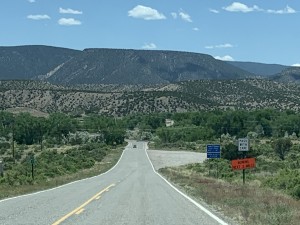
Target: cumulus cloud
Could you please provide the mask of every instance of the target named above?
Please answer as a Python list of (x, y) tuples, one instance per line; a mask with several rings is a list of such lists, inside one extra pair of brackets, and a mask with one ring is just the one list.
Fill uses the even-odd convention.
[(284, 9), (278, 10), (274, 10), (270, 9), (266, 10), (267, 13), (278, 14), (293, 14), (297, 12), (296, 10), (287, 5)]
[(195, 31), (199, 31), (199, 28), (198, 27), (194, 27), (193, 30)]
[(190, 15), (181, 11), (180, 13), (179, 11), (179, 17), (180, 15), (181, 19), (187, 22), (193, 22)]
[(65, 9), (60, 7), (59, 9), (59, 13), (64, 14), (83, 14), (83, 12), (82, 11), (74, 10), (69, 8)]
[(297, 63), (290, 66), (296, 67), (300, 67), (300, 63)]
[(157, 46), (153, 43), (147, 43), (143, 45), (142, 48), (143, 49), (147, 49), (152, 50), (157, 48)]
[(233, 2), (232, 4), (226, 7), (223, 7), (224, 10), (231, 12), (241, 12), (246, 13), (256, 11), (262, 11), (262, 9), (261, 9), (256, 5), (255, 5), (252, 7), (251, 7), (239, 2)]
[(219, 11), (215, 9), (209, 9), (210, 12), (217, 14), (219, 13)]
[(234, 58), (228, 55), (224, 55), (226, 56), (215, 56), (214, 58), (218, 60), (227, 61), (234, 61)]
[(177, 19), (177, 13), (176, 12), (172, 12), (171, 15), (174, 19)]
[[(276, 14), (292, 14), (297, 13), (297, 11), (291, 7), (287, 5), (284, 9), (277, 10), (271, 9), (263, 9), (259, 7), (256, 5), (252, 6), (252, 7), (242, 3), (238, 2), (235, 2), (230, 5), (226, 7), (223, 7), (223, 9), (229, 12), (241, 12), (246, 13), (258, 11), (267, 13)], [(209, 11), (213, 12), (212, 10)]]
[(157, 10), (150, 7), (139, 5), (138, 5), (132, 9), (128, 11), (128, 16), (130, 17), (147, 20), (161, 20), (166, 19), (165, 15), (157, 11)]
[(44, 14), (45, 15), (28, 15), (27, 18), (29, 19), (36, 20), (40, 20), (51, 19), (48, 15)]
[(223, 48), (230, 48), (235, 47), (233, 45), (229, 43), (227, 43), (223, 44), (215, 45), (205, 46), (206, 49)]
[(58, 24), (64, 26), (68, 26), (81, 25), (82, 23), (82, 22), (73, 18), (62, 18), (58, 20)]

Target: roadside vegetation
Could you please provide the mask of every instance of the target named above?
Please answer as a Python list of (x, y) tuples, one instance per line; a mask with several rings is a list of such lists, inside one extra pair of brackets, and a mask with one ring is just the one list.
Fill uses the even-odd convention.
[(125, 143), (124, 140), (125, 131), (119, 123), (112, 118), (106, 117), (90, 117), (85, 120), (79, 120), (64, 114), (52, 114), (47, 118), (37, 118), (25, 113), (15, 115), (5, 112), (0, 112), (0, 161), (2, 161), (3, 172), (0, 176), (0, 199), (11, 196), (52, 187), (76, 180), (99, 174), (106, 171), (116, 163), (120, 156)]
[[(164, 168), (159, 170), (162, 174), (190, 195), (212, 206), (215, 210), (220, 211), (242, 224), (299, 224), (300, 218), (300, 148), (299, 135), (300, 119), (299, 115), (291, 111), (280, 112), (273, 110), (260, 110), (249, 112), (244, 111), (208, 112), (173, 114), (171, 118), (175, 121), (174, 126), (168, 128), (160, 127), (156, 129), (156, 134), (150, 146), (155, 149), (181, 149), (185, 148), (192, 151), (205, 152), (206, 144), (220, 144), (222, 149), (221, 159), (211, 159), (202, 164), (192, 164), (175, 168)], [(246, 170), (246, 185), (242, 184), (242, 171), (233, 171), (231, 167), (231, 160), (243, 158), (243, 154), (237, 151), (237, 139), (249, 137), (251, 149), (246, 156), (256, 158), (256, 168)]]
[[(234, 216), (236, 220), (243, 224), (297, 224), (300, 220), (300, 118), (299, 114), (293, 111), (279, 111), (270, 109), (247, 111), (241, 110), (188, 112), (182, 113), (138, 114), (121, 117), (110, 117), (91, 114), (85, 115), (70, 115), (59, 113), (50, 114), (47, 118), (37, 118), (25, 113), (14, 115), (5, 111), (0, 112), (0, 156), (4, 164), (4, 170), (3, 177), (0, 176), (0, 198), (51, 187), (74, 180), (98, 174), (114, 165), (120, 155), (125, 138), (149, 141), (151, 149), (174, 149), (206, 152), (206, 144), (220, 144), (222, 149), (221, 159), (206, 161), (202, 164), (193, 164), (175, 168), (166, 168), (159, 171), (190, 194), (214, 206), (219, 210)], [(230, 161), (244, 156), (237, 151), (237, 138), (249, 137), (251, 149), (246, 156), (256, 158), (256, 168), (246, 171), (246, 185), (242, 185), (242, 171), (232, 171)], [(172, 126), (166, 127), (166, 119), (175, 122)], [(34, 180), (32, 176), (32, 164), (34, 168)]]

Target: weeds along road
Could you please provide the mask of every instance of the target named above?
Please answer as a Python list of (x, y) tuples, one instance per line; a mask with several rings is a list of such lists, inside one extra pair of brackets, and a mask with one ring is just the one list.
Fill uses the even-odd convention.
[[(50, 190), (33, 194), (0, 201), (0, 225), (17, 225), (21, 224), (32, 225), (57, 225), (61, 224), (84, 225), (94, 225), (98, 224), (107, 225), (173, 225), (206, 225), (227, 224), (218, 218), (193, 203), (173, 188), (154, 171), (146, 153), (146, 143), (142, 142), (129, 142), (118, 164), (112, 170), (105, 174), (84, 180), (79, 181)], [(136, 148), (132, 147), (136, 144)]]

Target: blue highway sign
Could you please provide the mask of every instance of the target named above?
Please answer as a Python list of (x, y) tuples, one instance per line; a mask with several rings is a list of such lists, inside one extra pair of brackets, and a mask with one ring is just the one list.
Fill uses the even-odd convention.
[(210, 144), (208, 145), (207, 146), (207, 157), (208, 159), (215, 158), (221, 158), (221, 149), (220, 145), (216, 144), (217, 145)]

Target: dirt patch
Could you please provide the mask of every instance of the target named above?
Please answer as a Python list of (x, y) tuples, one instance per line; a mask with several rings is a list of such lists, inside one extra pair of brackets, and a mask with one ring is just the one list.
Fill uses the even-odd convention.
[(149, 157), (152, 162), (155, 169), (157, 170), (161, 168), (167, 167), (171, 167), (183, 165), (193, 163), (202, 163), (206, 158), (206, 154), (204, 153), (199, 153), (183, 151), (171, 151), (151, 150), (146, 151), (148, 152)]

